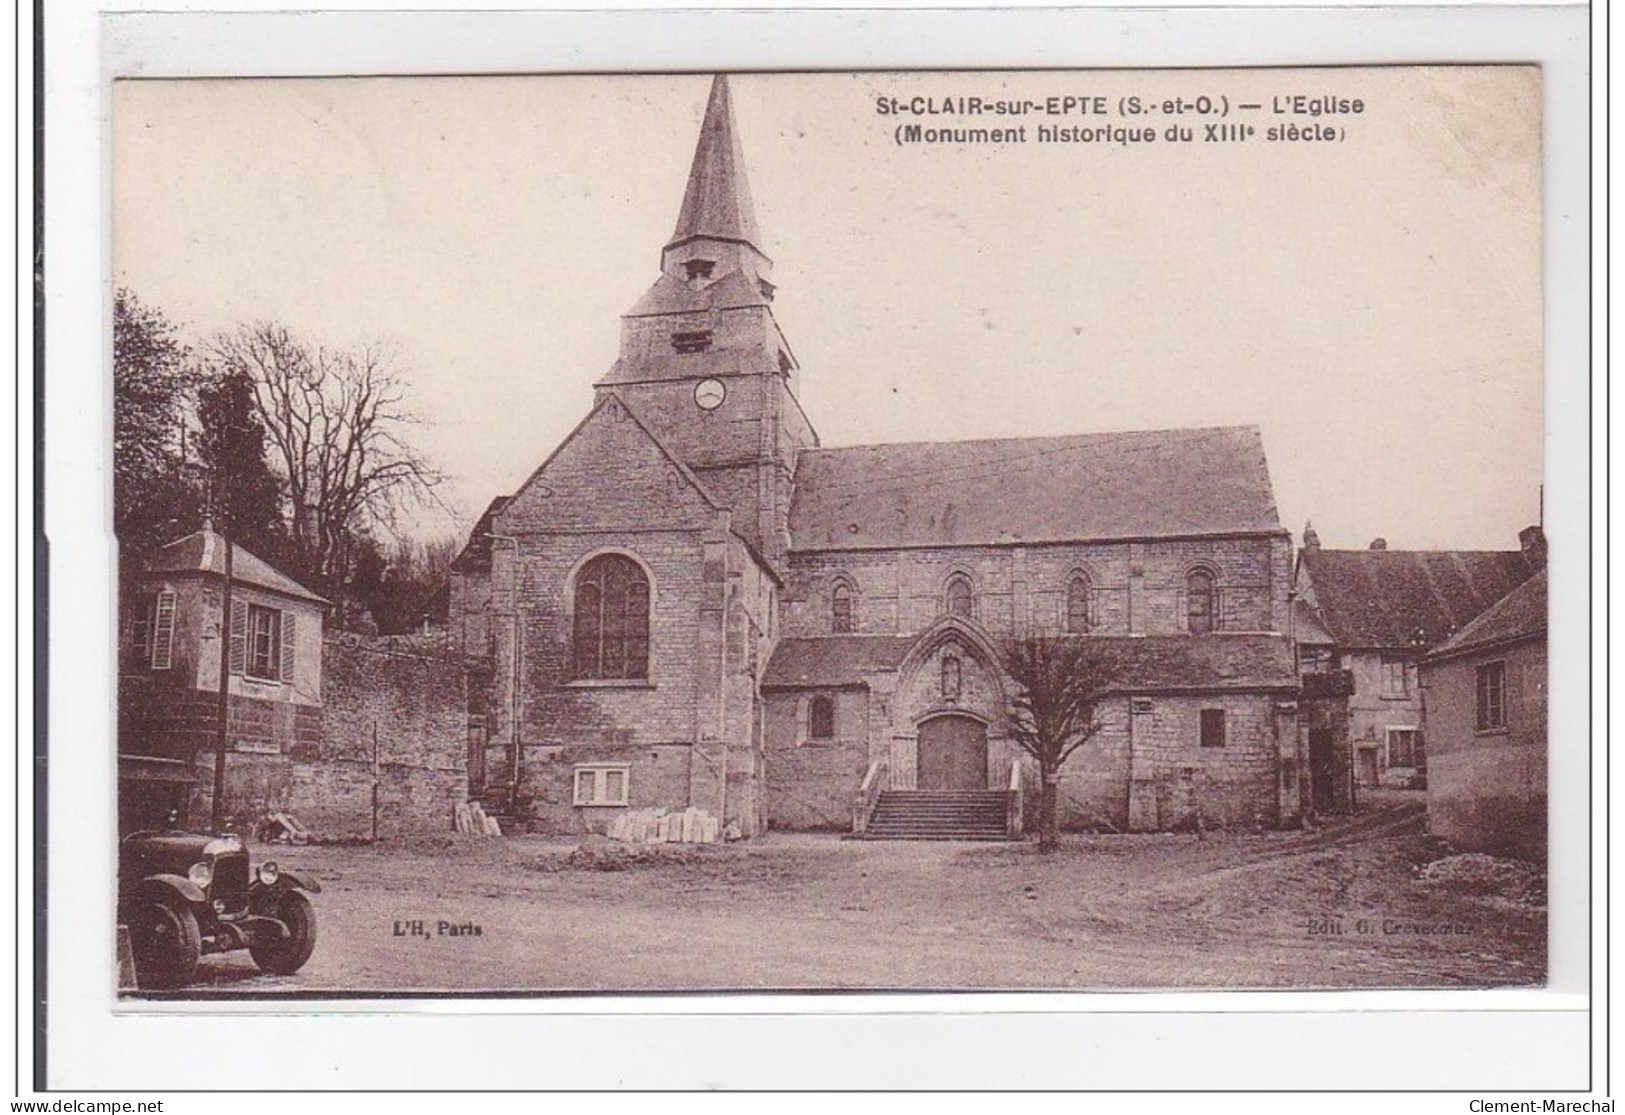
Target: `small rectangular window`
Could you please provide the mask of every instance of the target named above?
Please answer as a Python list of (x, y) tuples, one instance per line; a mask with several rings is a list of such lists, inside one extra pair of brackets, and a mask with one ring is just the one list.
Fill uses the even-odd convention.
[(1388, 767), (1393, 768), (1413, 768), (1419, 766), (1419, 732), (1414, 729), (1389, 728), (1387, 732), (1388, 756)]
[(1384, 697), (1403, 698), (1409, 695), (1408, 672), (1408, 663), (1403, 658), (1383, 658), (1382, 663), (1382, 693)]
[(626, 764), (578, 766), (574, 768), (574, 804), (578, 806), (626, 806), (629, 801), (629, 768)]
[(827, 742), (835, 737), (835, 707), (833, 698), (823, 695), (812, 697), (809, 706), (809, 715), (808, 738)]
[(1225, 711), (1221, 709), (1202, 709), (1200, 713), (1200, 745), (1205, 748), (1223, 748), (1226, 743)]
[(1476, 726), (1479, 731), (1497, 730), (1505, 727), (1507, 722), (1506, 709), (1506, 665), (1503, 660), (1483, 664), (1477, 667), (1477, 711)]
[(275, 609), (249, 604), (247, 619), (247, 652), (246, 675), (257, 680), (280, 681), (281, 613)]

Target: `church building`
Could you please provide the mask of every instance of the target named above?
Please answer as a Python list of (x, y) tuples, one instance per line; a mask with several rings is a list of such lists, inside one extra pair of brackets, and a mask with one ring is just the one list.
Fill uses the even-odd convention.
[(596, 384), (592, 410), (514, 494), (493, 500), (453, 567), (450, 622), (465, 651), (486, 662), (485, 686), (471, 726), (471, 796), (541, 832), (601, 831), (629, 808), (703, 809), (743, 836), (774, 829), (864, 829), (875, 807), (963, 801), (972, 813), (1020, 792), (1036, 797), (1036, 770), (1010, 738), (1001, 645), (1030, 633), (1138, 641), (1133, 675), (1118, 679), (1098, 733), (1069, 759), (1059, 783), (1062, 825), (1116, 831), (1297, 824), (1308, 804), (1289, 628), (1292, 546), (1277, 514), (1259, 431), (1249, 427), (1099, 433), (1065, 437), (824, 447), (797, 398), (802, 369), (774, 314), (772, 271), (755, 218), (726, 77), (715, 78), (674, 232), (660, 253), (660, 276), (622, 320), (619, 359)]

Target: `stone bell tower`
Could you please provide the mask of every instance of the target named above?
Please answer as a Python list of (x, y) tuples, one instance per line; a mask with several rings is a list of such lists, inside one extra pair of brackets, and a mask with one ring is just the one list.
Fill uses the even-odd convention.
[(761, 247), (727, 77), (719, 74), (713, 81), (675, 229), (661, 252), (661, 276), (623, 319), (620, 357), (597, 389), (616, 393), (699, 478), (711, 496), (732, 511), (732, 525), (774, 569), (782, 571), (788, 543), (787, 521), (796, 453), (818, 441), (794, 394), (797, 362), (773, 315), (772, 263)]

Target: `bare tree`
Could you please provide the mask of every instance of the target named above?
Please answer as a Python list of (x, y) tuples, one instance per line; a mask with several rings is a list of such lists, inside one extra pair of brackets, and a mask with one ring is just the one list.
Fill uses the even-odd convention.
[(1057, 846), (1057, 807), (1059, 772), (1068, 758), (1101, 729), (1097, 710), (1113, 681), (1121, 676), (1125, 665), (1123, 649), (1097, 637), (1038, 634), (1008, 641), (1004, 649), (1004, 669), (1016, 686), (1009, 717), (1013, 739), (1038, 762), (1041, 781), (1038, 830), (1040, 850), (1051, 851)]
[(344, 586), (356, 537), (373, 525), (392, 527), (403, 508), (430, 498), (441, 477), (405, 440), (403, 432), (420, 421), (405, 406), (406, 382), (378, 345), (349, 350), (331, 350), (307, 343), (276, 323), (257, 323), (216, 339), (211, 354), (220, 372), (244, 374), (254, 386), (255, 403), (274, 460), (285, 481), (292, 544), (304, 575), (332, 594)]

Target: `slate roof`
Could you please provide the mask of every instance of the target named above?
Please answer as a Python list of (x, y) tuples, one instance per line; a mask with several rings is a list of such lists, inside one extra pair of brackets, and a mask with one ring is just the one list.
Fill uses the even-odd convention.
[[(1111, 645), (1120, 659), (1122, 674), (1114, 690), (1133, 692), (1234, 689), (1296, 689), (1292, 651), (1285, 637), (1265, 634), (1194, 636), (1182, 635), (1140, 637), (1118, 636), (1091, 636)], [(897, 670), (917, 640), (917, 636), (865, 635), (836, 635), (785, 639), (778, 644), (764, 674), (762, 688), (832, 688), (865, 683), (865, 672)]]
[(1327, 631), (1312, 607), (1303, 599), (1294, 600), (1294, 634), (1299, 645), (1311, 645), (1332, 646), (1336, 644), (1336, 639)]
[(793, 549), (802, 551), (1029, 543), (1281, 532), (1259, 431), (1253, 426), (1087, 434), (1066, 437), (908, 443), (804, 451), (799, 455), (789, 522)]
[[(771, 303), (758, 281), (736, 266), (713, 280), (697, 287), (668, 274), (663, 274), (628, 313), (627, 317), (654, 316), (765, 306)], [(615, 382), (613, 374), (609, 381)]]
[(745, 242), (757, 247), (760, 242), (737, 129), (734, 121), (727, 76), (719, 73), (713, 81), (678, 220), (668, 248), (699, 236)]
[(1163, 690), (1251, 689), (1296, 689), (1298, 685), (1290, 643), (1284, 636), (1264, 634), (1198, 636), (1180, 635), (1135, 637), (1107, 637), (1120, 653), (1123, 672), (1115, 688), (1121, 691), (1148, 692)]
[(1501, 644), (1544, 637), (1547, 627), (1548, 577), (1545, 569), (1541, 569), (1465, 626), (1454, 636), (1438, 647), (1432, 656), (1443, 657)]
[(472, 530), (466, 545), (451, 564), (450, 569), (455, 572), (466, 573), (489, 572), (491, 568), (492, 550), (491, 532), (494, 520), (510, 500), (510, 496), (500, 496), (493, 499)]
[(1424, 645), (1435, 645), (1450, 637), (1529, 577), (1531, 568), (1521, 551), (1423, 551), (1306, 549), (1301, 551), (1321, 620), (1340, 646), (1351, 648), (1410, 647), (1419, 634)]
[[(146, 563), (147, 573), (204, 573), (225, 577), (225, 539), (216, 532), (201, 530), (164, 546), (157, 550)], [(232, 581), (325, 605), (328, 601), (279, 571), (239, 544), (233, 544)]]
[(913, 636), (845, 634), (805, 638), (785, 638), (778, 643), (763, 675), (762, 688), (831, 688), (863, 684), (865, 672), (896, 670), (918, 638)]

